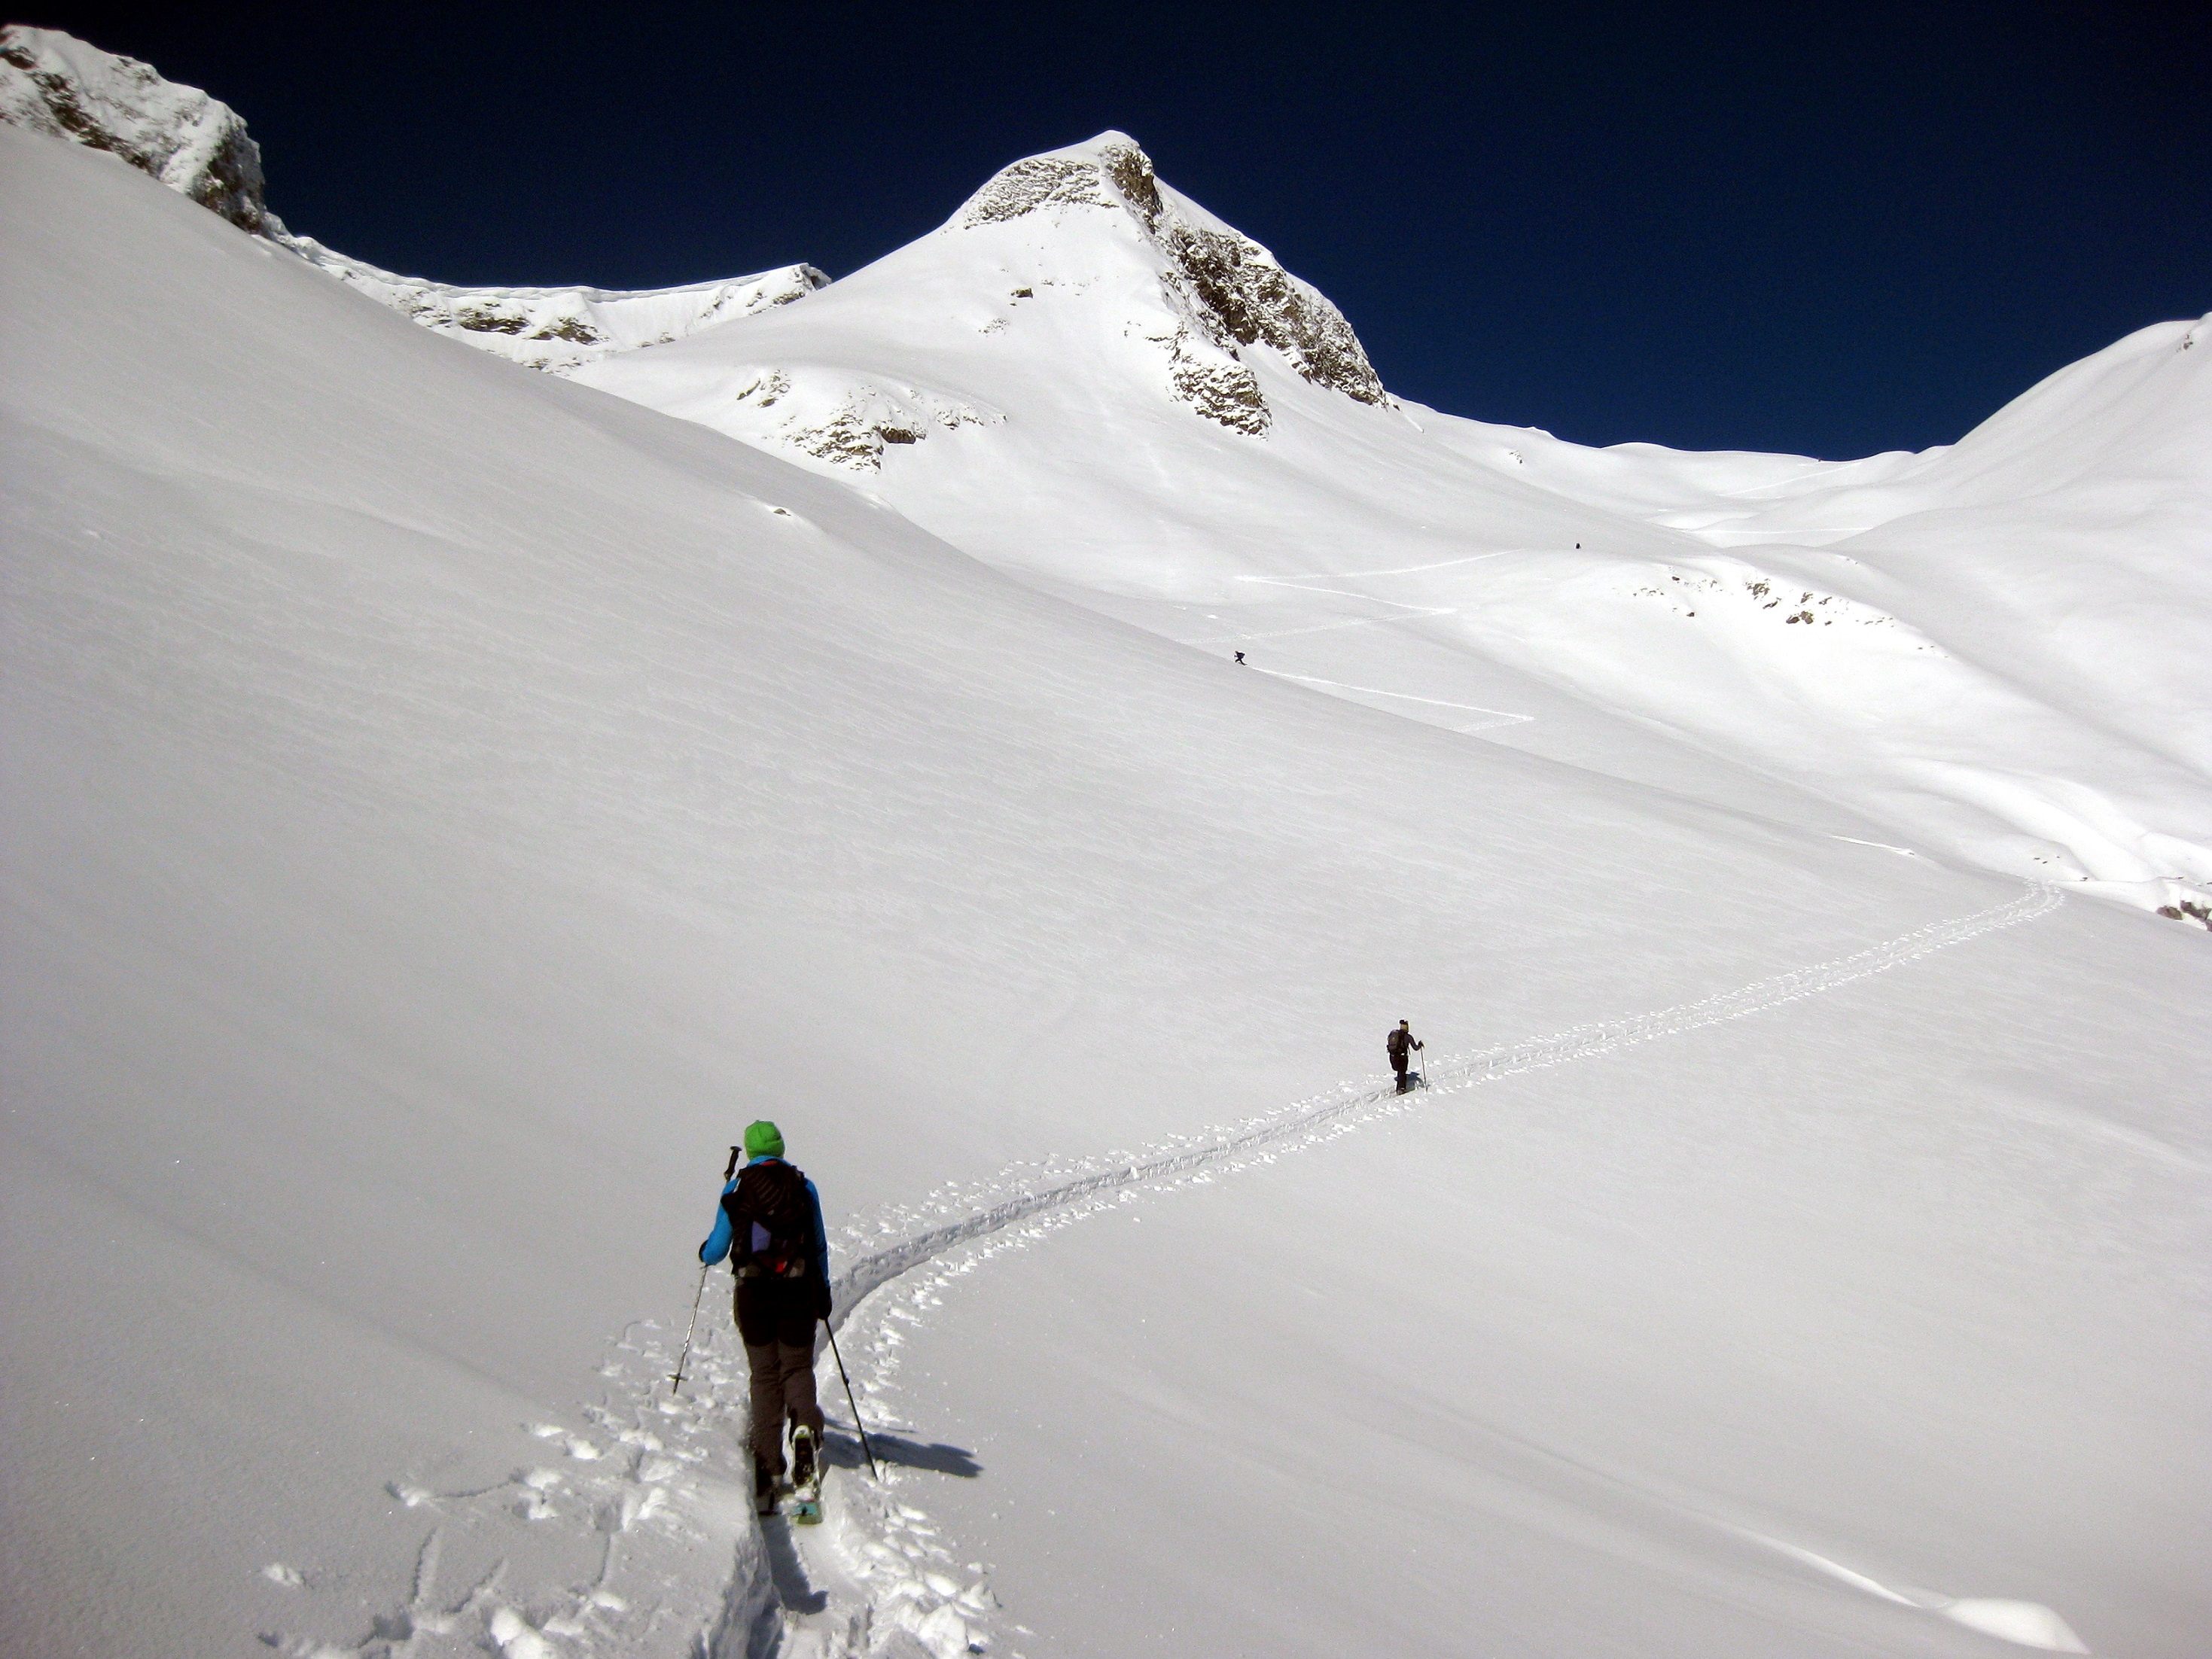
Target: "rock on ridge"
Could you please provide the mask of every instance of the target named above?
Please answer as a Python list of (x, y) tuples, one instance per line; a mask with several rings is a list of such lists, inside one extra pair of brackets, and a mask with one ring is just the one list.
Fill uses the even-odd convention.
[(801, 299), (830, 280), (812, 265), (798, 264), (738, 277), (660, 289), (611, 292), (588, 288), (465, 288), (393, 274), (291, 233), (266, 206), (260, 152), (238, 114), (203, 91), (170, 82), (147, 64), (106, 52), (60, 32), (10, 24), (0, 31), (0, 121), (111, 153), (244, 229), (295, 254), (325, 274), (432, 331), (532, 368), (561, 374), (618, 352), (672, 341), (748, 313)]
[(1091, 207), (1126, 210), (1163, 258), (1162, 284), (1172, 307), (1219, 358), (1180, 334), (1168, 342), (1176, 389), (1211, 416), (1239, 430), (1264, 431), (1269, 417), (1255, 378), (1244, 364), (1238, 348), (1263, 344), (1278, 352), (1304, 379), (1370, 404), (1385, 405), (1389, 397), (1349, 322), (1325, 295), (1285, 270), (1267, 248), (1161, 185), (1150, 157), (1127, 135), (1110, 131), (1072, 149), (1026, 158), (997, 173), (956, 214), (951, 228), (969, 228), (1004, 222), (1047, 209)]
[(260, 153), (240, 116), (199, 89), (172, 84), (143, 62), (103, 52), (66, 33), (12, 24), (0, 29), (0, 120), (112, 154), (250, 233), (262, 234), (283, 228), (265, 210)]

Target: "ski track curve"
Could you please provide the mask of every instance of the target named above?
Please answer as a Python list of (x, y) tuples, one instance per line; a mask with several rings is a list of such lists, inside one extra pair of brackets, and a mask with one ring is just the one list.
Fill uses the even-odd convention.
[[(1941, 921), (1859, 951), (1769, 976), (1737, 988), (1637, 1015), (1585, 1023), (1555, 1033), (1431, 1061), (1427, 1089), (1400, 1095), (1393, 1084), (1364, 1078), (1246, 1121), (1085, 1162), (1018, 1165), (983, 1182), (942, 1187), (921, 1204), (894, 1206), (869, 1228), (842, 1229), (844, 1248), (865, 1252), (835, 1280), (833, 1330), (860, 1335), (844, 1348), (867, 1423), (880, 1432), (910, 1429), (897, 1409), (899, 1350), (951, 1280), (1077, 1220), (1149, 1191), (1213, 1179), (1218, 1174), (1321, 1143), (1376, 1118), (1419, 1109), (1431, 1098), (1761, 1012), (1863, 980), (1984, 934), (2042, 918), (2065, 902), (2057, 887), (2031, 882), (2021, 896), (1963, 916)], [(852, 1625), (907, 1638), (935, 1659), (997, 1649), (986, 1563), (967, 1563), (967, 1589), (929, 1566), (952, 1559), (922, 1512), (896, 1500), (896, 1470), (889, 1486), (842, 1481), (843, 1500), (810, 1558), (830, 1547), (841, 1559), (823, 1565), (866, 1595), (870, 1606)], [(823, 1398), (843, 1404), (831, 1372)], [(931, 1226), (915, 1224), (956, 1209), (963, 1212)], [(869, 1234), (900, 1236), (868, 1249)], [(876, 1294), (897, 1285), (899, 1296)]]
[[(826, 1352), (818, 1381), (831, 1428), (824, 1523), (800, 1540), (784, 1521), (753, 1522), (744, 1452), (745, 1361), (727, 1318), (703, 1312), (682, 1395), (670, 1391), (688, 1307), (672, 1322), (638, 1319), (607, 1345), (600, 1401), (575, 1407), (570, 1420), (525, 1423), (544, 1452), (497, 1485), (453, 1492), (408, 1471), (385, 1489), (425, 1530), (410, 1581), (369, 1600), (370, 1631), (345, 1645), (280, 1629), (261, 1640), (289, 1659), (440, 1659), (492, 1650), (513, 1659), (681, 1652), (691, 1659), (947, 1659), (979, 1651), (1018, 1653), (1025, 1629), (1002, 1618), (985, 1562), (959, 1559), (923, 1510), (901, 1500), (906, 1466), (975, 1472), (961, 1448), (928, 1445), (900, 1411), (901, 1349), (953, 1280), (1101, 1209), (1293, 1152), (1453, 1092), (1750, 1015), (1826, 992), (2056, 909), (2064, 901), (2058, 889), (2034, 884), (2019, 898), (1706, 998), (1431, 1061), (1428, 1089), (1401, 1096), (1371, 1075), (1239, 1123), (1082, 1161), (1054, 1158), (882, 1211), (871, 1223), (840, 1229), (839, 1247), (853, 1263), (835, 1282), (835, 1320), (864, 1419), (888, 1454), (881, 1484), (866, 1479), (836, 1373)], [(729, 1290), (718, 1273), (707, 1288), (717, 1308)], [(700, 1574), (702, 1556), (723, 1564), (712, 1578)]]
[[(2036, 884), (2020, 898), (1962, 917), (1938, 922), (1854, 954), (1773, 975), (1745, 987), (1650, 1012), (1578, 1025), (1551, 1035), (1431, 1062), (1427, 1093), (1455, 1092), (1517, 1073), (1547, 1068), (1754, 1013), (1833, 989), (1986, 933), (2039, 918), (2060, 907), (2064, 896), (2056, 887)], [(1236, 1127), (1161, 1145), (1131, 1157), (1118, 1157), (1049, 1185), (1023, 1190), (963, 1217), (876, 1249), (836, 1279), (832, 1291), (840, 1312), (832, 1323), (841, 1330), (846, 1315), (874, 1290), (952, 1247), (1114, 1190), (1195, 1172), (1376, 1109), (1402, 1109), (1411, 1097), (1364, 1079)]]

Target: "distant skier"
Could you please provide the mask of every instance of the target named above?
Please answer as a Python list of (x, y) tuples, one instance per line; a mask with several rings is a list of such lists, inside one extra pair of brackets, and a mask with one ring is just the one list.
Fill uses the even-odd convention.
[(805, 1489), (818, 1479), (823, 1418), (817, 1400), (814, 1377), (815, 1324), (831, 1311), (826, 1240), (817, 1190), (803, 1172), (783, 1160), (784, 1141), (775, 1124), (763, 1120), (749, 1125), (743, 1141), (746, 1164), (726, 1185), (713, 1231), (700, 1249), (700, 1261), (709, 1267), (730, 1256), (737, 1275), (733, 1311), (750, 1371), (750, 1436), (757, 1512), (772, 1515), (785, 1467), (784, 1431), (790, 1425), (792, 1483)]
[(1244, 651), (1239, 650), (1234, 653), (1236, 664), (1247, 666)]
[(1386, 1049), (1396, 1078), (1397, 1092), (1407, 1092), (1414, 1086), (1408, 1074), (1411, 1051), (1421, 1051), (1425, 1045), (1412, 1037), (1408, 1021), (1401, 1020), (1398, 1027), (1389, 1033), (1386, 1042)]

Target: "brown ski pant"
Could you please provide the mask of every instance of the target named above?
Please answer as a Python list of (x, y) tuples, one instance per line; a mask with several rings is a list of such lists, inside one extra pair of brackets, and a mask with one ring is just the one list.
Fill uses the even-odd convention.
[(814, 1379), (816, 1288), (811, 1279), (740, 1278), (735, 1291), (734, 1313), (747, 1358), (750, 1376), (750, 1446), (754, 1457), (778, 1475), (785, 1469), (784, 1441), (787, 1425), (808, 1427), (820, 1443), (824, 1420), (817, 1402)]

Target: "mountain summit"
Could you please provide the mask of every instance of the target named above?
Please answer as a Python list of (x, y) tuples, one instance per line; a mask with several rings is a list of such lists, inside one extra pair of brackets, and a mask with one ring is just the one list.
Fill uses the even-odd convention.
[(1267, 248), (1160, 180), (1146, 152), (1127, 134), (1110, 130), (1082, 143), (1018, 160), (991, 177), (937, 229), (838, 282), (772, 328), (763, 315), (676, 350), (641, 353), (593, 366), (589, 383), (840, 470), (878, 473), (891, 450), (964, 428), (1007, 427), (1013, 436), (1095, 457), (1109, 434), (1126, 461), (1139, 453), (1168, 468), (1210, 434), (1274, 441), (1291, 404), (1373, 417), (1395, 408), (1349, 323), (1325, 295), (1287, 271)]
[(1304, 379), (1369, 404), (1383, 404), (1389, 398), (1349, 323), (1326, 297), (1283, 269), (1270, 251), (1158, 181), (1151, 157), (1127, 135), (1110, 130), (1079, 146), (1026, 158), (1002, 170), (971, 197), (945, 228), (958, 231), (1006, 223), (1042, 212), (1056, 220), (1091, 208), (1123, 210), (1161, 258), (1160, 288), (1181, 324), (1170, 345), (1176, 389), (1202, 412), (1240, 431), (1262, 432), (1269, 416), (1255, 377), (1242, 361), (1238, 348), (1272, 347)]
[[(586, 367), (577, 379), (836, 473), (862, 473), (884, 501), (998, 568), (1194, 646), (1247, 649), (1269, 672), (1685, 793), (1742, 801), (1752, 787), (1788, 787), (1762, 810), (1880, 845), (1930, 849), (2026, 878), (2087, 884), (2111, 898), (2187, 920), (2212, 903), (2212, 790), (2199, 685), (2212, 611), (2191, 549), (2207, 520), (2212, 380), (2198, 323), (2161, 324), (2061, 374), (1947, 450), (1847, 462), (1574, 447), (1540, 432), (1462, 420), (1388, 396), (1342, 314), (1255, 242), (1168, 186), (1133, 139), (1116, 131), (1001, 169), (937, 228), (795, 306)], [(1590, 729), (1591, 708), (1623, 713), (1641, 729)], [(1699, 754), (1650, 741), (1650, 728), (1695, 735)]]

